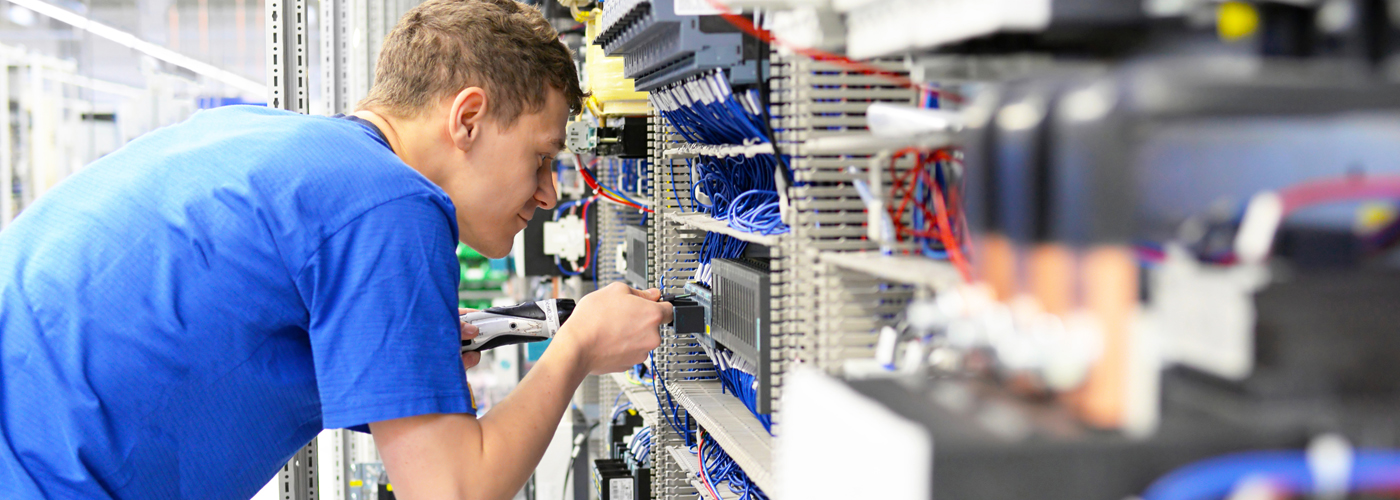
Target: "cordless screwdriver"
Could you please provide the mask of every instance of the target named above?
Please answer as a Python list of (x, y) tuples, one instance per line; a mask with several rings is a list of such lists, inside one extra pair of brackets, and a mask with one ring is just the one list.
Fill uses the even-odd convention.
[[(556, 334), (559, 328), (570, 316), (575, 306), (575, 300), (566, 298), (524, 302), (510, 306), (495, 307), (461, 315), (460, 321), (478, 326), (479, 334), (475, 339), (462, 341), (461, 352), (488, 350), (500, 346), (548, 340)], [(666, 294), (659, 301), (666, 302), (687, 298), (690, 294), (680, 295)]]
[(495, 307), (461, 315), (460, 321), (476, 325), (480, 333), (476, 338), (462, 341), (461, 352), (482, 351), (506, 345), (548, 340), (556, 334), (559, 328), (570, 316), (575, 306), (575, 301), (567, 298), (530, 301), (510, 306)]

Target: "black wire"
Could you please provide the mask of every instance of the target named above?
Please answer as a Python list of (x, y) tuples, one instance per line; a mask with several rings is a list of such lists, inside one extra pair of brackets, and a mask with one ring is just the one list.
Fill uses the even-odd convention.
[[(568, 491), (569, 479), (571, 475), (572, 469), (577, 460), (578, 453), (571, 450), (571, 457), (566, 470), (561, 489), (561, 500), (568, 500)], [(601, 423), (601, 419), (593, 423), (587, 428), (583, 434), (586, 441), (593, 430)], [(574, 496), (577, 497), (577, 491)]]
[(760, 59), (757, 63), (760, 83), (759, 92), (762, 116), (761, 122), (764, 132), (768, 135), (769, 141), (772, 146), (775, 158), (781, 167), (782, 178), (787, 182), (785, 186), (779, 186), (780, 189), (792, 186), (794, 182), (793, 175), (786, 161), (779, 145), (777, 136), (771, 125), (772, 120), (769, 109), (771, 102), (771, 92), (769, 82), (764, 77), (763, 71), (764, 63), (771, 61), (771, 45), (760, 41), (759, 47)]

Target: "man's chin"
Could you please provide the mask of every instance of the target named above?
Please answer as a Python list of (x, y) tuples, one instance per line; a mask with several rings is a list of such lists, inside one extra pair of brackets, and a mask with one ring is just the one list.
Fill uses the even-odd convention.
[(514, 241), (510, 238), (500, 243), (492, 243), (482, 244), (478, 246), (474, 245), (470, 245), (484, 256), (493, 259), (498, 259), (507, 257), (511, 252)]
[(489, 245), (476, 246), (472, 246), (472, 248), (485, 257), (492, 259), (499, 259), (507, 257), (510, 253), (511, 249), (511, 244), (507, 244), (504, 246)]

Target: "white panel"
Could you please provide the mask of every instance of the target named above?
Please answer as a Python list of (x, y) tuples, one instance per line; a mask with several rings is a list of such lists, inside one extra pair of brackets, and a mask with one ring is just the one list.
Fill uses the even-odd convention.
[(783, 431), (777, 438), (776, 474), (781, 498), (802, 499), (845, 499), (866, 498), (888, 500), (927, 500), (932, 497), (933, 439), (923, 427), (896, 414), (837, 380), (811, 368), (799, 367), (788, 376), (782, 399)]

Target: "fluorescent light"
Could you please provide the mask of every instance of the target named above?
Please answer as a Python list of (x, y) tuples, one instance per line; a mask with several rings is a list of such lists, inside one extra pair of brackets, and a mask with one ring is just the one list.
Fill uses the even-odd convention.
[(92, 20), (73, 12), (40, 0), (8, 0), (12, 3), (67, 24), (174, 65), (185, 68), (195, 73), (224, 83), (247, 93), (265, 97), (268, 91), (266, 84), (257, 82), (171, 50), (140, 39), (134, 35)]
[(36, 21), (36, 17), (33, 11), (18, 6), (14, 6), (8, 9), (7, 16), (9, 20), (17, 24), (28, 27), (33, 25)]

